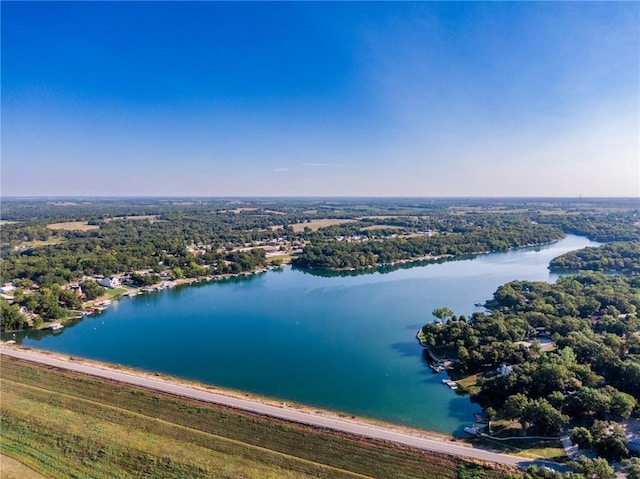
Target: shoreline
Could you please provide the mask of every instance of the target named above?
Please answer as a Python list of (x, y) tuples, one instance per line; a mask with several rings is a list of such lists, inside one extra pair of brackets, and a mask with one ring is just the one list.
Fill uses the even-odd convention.
[(41, 356), (76, 365), (85, 365), (99, 369), (171, 383), (232, 398), (247, 400), (274, 407), (291, 409), (313, 415), (341, 420), (356, 421), (379, 427), (383, 427), (405, 433), (422, 437), (449, 441), (461, 444), (470, 444), (463, 439), (447, 434), (383, 421), (376, 419), (299, 403), (292, 401), (262, 395), (252, 392), (232, 389), (157, 372), (134, 368), (129, 366), (95, 360), (88, 358), (69, 355), (47, 350), (0, 342), (0, 356), (8, 350), (37, 357)]
[(508, 454), (487, 448), (479, 448), (467, 441), (443, 434), (328, 410), (264, 397), (251, 393), (232, 390), (147, 371), (41, 350), (0, 343), (0, 355), (10, 356), (24, 361), (37, 363), (73, 371), (79, 374), (86, 374), (117, 382), (121, 382), (167, 393), (220, 405), (259, 415), (353, 435), (386, 441), (395, 444), (474, 460), (494, 462), (510, 466), (531, 465), (534, 460), (530, 458)]
[(400, 259), (389, 262), (355, 268), (319, 268), (312, 266), (309, 267), (295, 266), (303, 270), (314, 271), (323, 271), (341, 273), (351, 272), (362, 273), (372, 270), (379, 270), (395, 266), (408, 265), (412, 263), (425, 263), (430, 264), (469, 258), (484, 255), (499, 253), (503, 253), (530, 248), (536, 248), (554, 244), (565, 238), (566, 234), (561, 238), (541, 243), (536, 243), (515, 247), (511, 247), (505, 250), (487, 251), (473, 252), (458, 254), (427, 255), (413, 258)]
[[(209, 275), (193, 278), (182, 278), (162, 281), (154, 285), (145, 286), (127, 287), (127, 291), (116, 297), (106, 298), (107, 294), (93, 300), (85, 301), (82, 305), (82, 310), (68, 310), (77, 314), (49, 321), (44, 321), (40, 326), (14, 330), (4, 330), (0, 334), (16, 333), (50, 329), (56, 323), (63, 326), (72, 321), (81, 319), (85, 316), (105, 311), (114, 301), (118, 301), (126, 297), (132, 297), (147, 293), (160, 291), (178, 286), (190, 285), (196, 283), (221, 281), (233, 278), (251, 276), (268, 272), (286, 265), (294, 265), (291, 257), (287, 262), (277, 265), (270, 264), (260, 269), (238, 273), (226, 273), (219, 275)], [(486, 252), (467, 253), (459, 255), (429, 255), (416, 258), (410, 258), (359, 268), (339, 268), (333, 269), (306, 267), (300, 269), (310, 271), (324, 271), (336, 273), (363, 273), (407, 265), (414, 263), (436, 263), (442, 261), (453, 261), (457, 259), (501, 252), (484, 251)], [(553, 244), (564, 238), (562, 238), (548, 242), (526, 245), (515, 248), (509, 248), (507, 251), (539, 247)], [(63, 328), (53, 330), (58, 331)]]
[[(220, 275), (210, 275), (193, 278), (184, 278), (169, 280), (164, 280), (159, 283), (148, 286), (135, 286), (131, 287), (127, 286), (127, 290), (118, 296), (111, 298), (106, 297), (108, 293), (93, 300), (83, 302), (82, 306), (82, 310), (67, 310), (71, 313), (76, 313), (69, 316), (48, 321), (43, 320), (42, 324), (36, 327), (30, 327), (25, 329), (9, 330), (4, 330), (0, 334), (4, 335), (12, 333), (27, 333), (30, 331), (49, 330), (53, 324), (58, 324), (65, 325), (70, 322), (105, 311), (115, 301), (119, 301), (124, 298), (131, 297), (173, 288), (177, 286), (185, 286), (203, 282), (213, 282), (226, 280), (239, 277), (251, 276), (268, 272), (281, 267), (271, 265), (256, 270), (238, 273), (227, 273)], [(107, 290), (123, 288), (107, 288)]]

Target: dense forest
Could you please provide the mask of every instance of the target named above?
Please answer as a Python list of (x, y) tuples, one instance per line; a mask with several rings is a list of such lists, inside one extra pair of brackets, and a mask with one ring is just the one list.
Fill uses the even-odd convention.
[(585, 270), (594, 271), (615, 272), (630, 275), (635, 275), (640, 274), (640, 242), (629, 241), (627, 242), (619, 242), (607, 244), (600, 247), (591, 247), (567, 253), (558, 257), (553, 259), (550, 264), (550, 269), (554, 271), (574, 271)]

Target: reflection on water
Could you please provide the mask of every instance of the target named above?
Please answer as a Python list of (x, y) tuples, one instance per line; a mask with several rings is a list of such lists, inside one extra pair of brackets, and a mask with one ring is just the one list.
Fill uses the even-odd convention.
[(311, 274), (285, 266), (281, 271), (199, 283), (124, 299), (99, 316), (86, 317), (56, 334), (42, 330), (16, 334), (16, 340), (24, 345), (165, 373), (221, 386), (446, 433), (455, 433), (471, 422), (477, 406), (442, 384), (443, 373), (432, 373), (415, 335), (420, 326), (433, 320), (431, 310), (446, 306), (459, 315), (479, 310), (474, 304), (486, 301), (500, 284), (516, 279), (548, 281), (554, 278), (546, 268), (551, 258), (572, 250), (596, 244), (582, 238), (570, 235), (558, 243), (540, 248), (506, 252), (420, 266), (405, 264), (391, 270), (367, 270), (365, 275), (351, 272)]

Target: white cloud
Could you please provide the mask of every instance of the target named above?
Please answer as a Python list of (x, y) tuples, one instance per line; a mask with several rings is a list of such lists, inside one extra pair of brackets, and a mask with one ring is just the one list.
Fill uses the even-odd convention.
[(301, 166), (308, 167), (326, 168), (339, 167), (353, 167), (357, 166), (352, 164), (334, 163), (302, 163)]

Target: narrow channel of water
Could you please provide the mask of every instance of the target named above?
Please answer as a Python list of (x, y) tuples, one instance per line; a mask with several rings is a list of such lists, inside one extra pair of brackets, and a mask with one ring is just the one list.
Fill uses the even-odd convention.
[(488, 300), (499, 285), (515, 279), (549, 281), (557, 278), (546, 269), (552, 258), (569, 251), (598, 244), (581, 237), (570, 235), (550, 246), (477, 256), (471, 259), (355, 276), (322, 277), (286, 267), (282, 270), (238, 279), (186, 286), (121, 300), (99, 316), (86, 318), (56, 334), (33, 332), (16, 337), (23, 345), (155, 371), (258, 394), (450, 434), (458, 434), (473, 420), (472, 413), (477, 407), (442, 384), (443, 374), (433, 374), (428, 368), (414, 334), (424, 323), (432, 321), (431, 310), (445, 305), (459, 315), (479, 310), (474, 304)]

